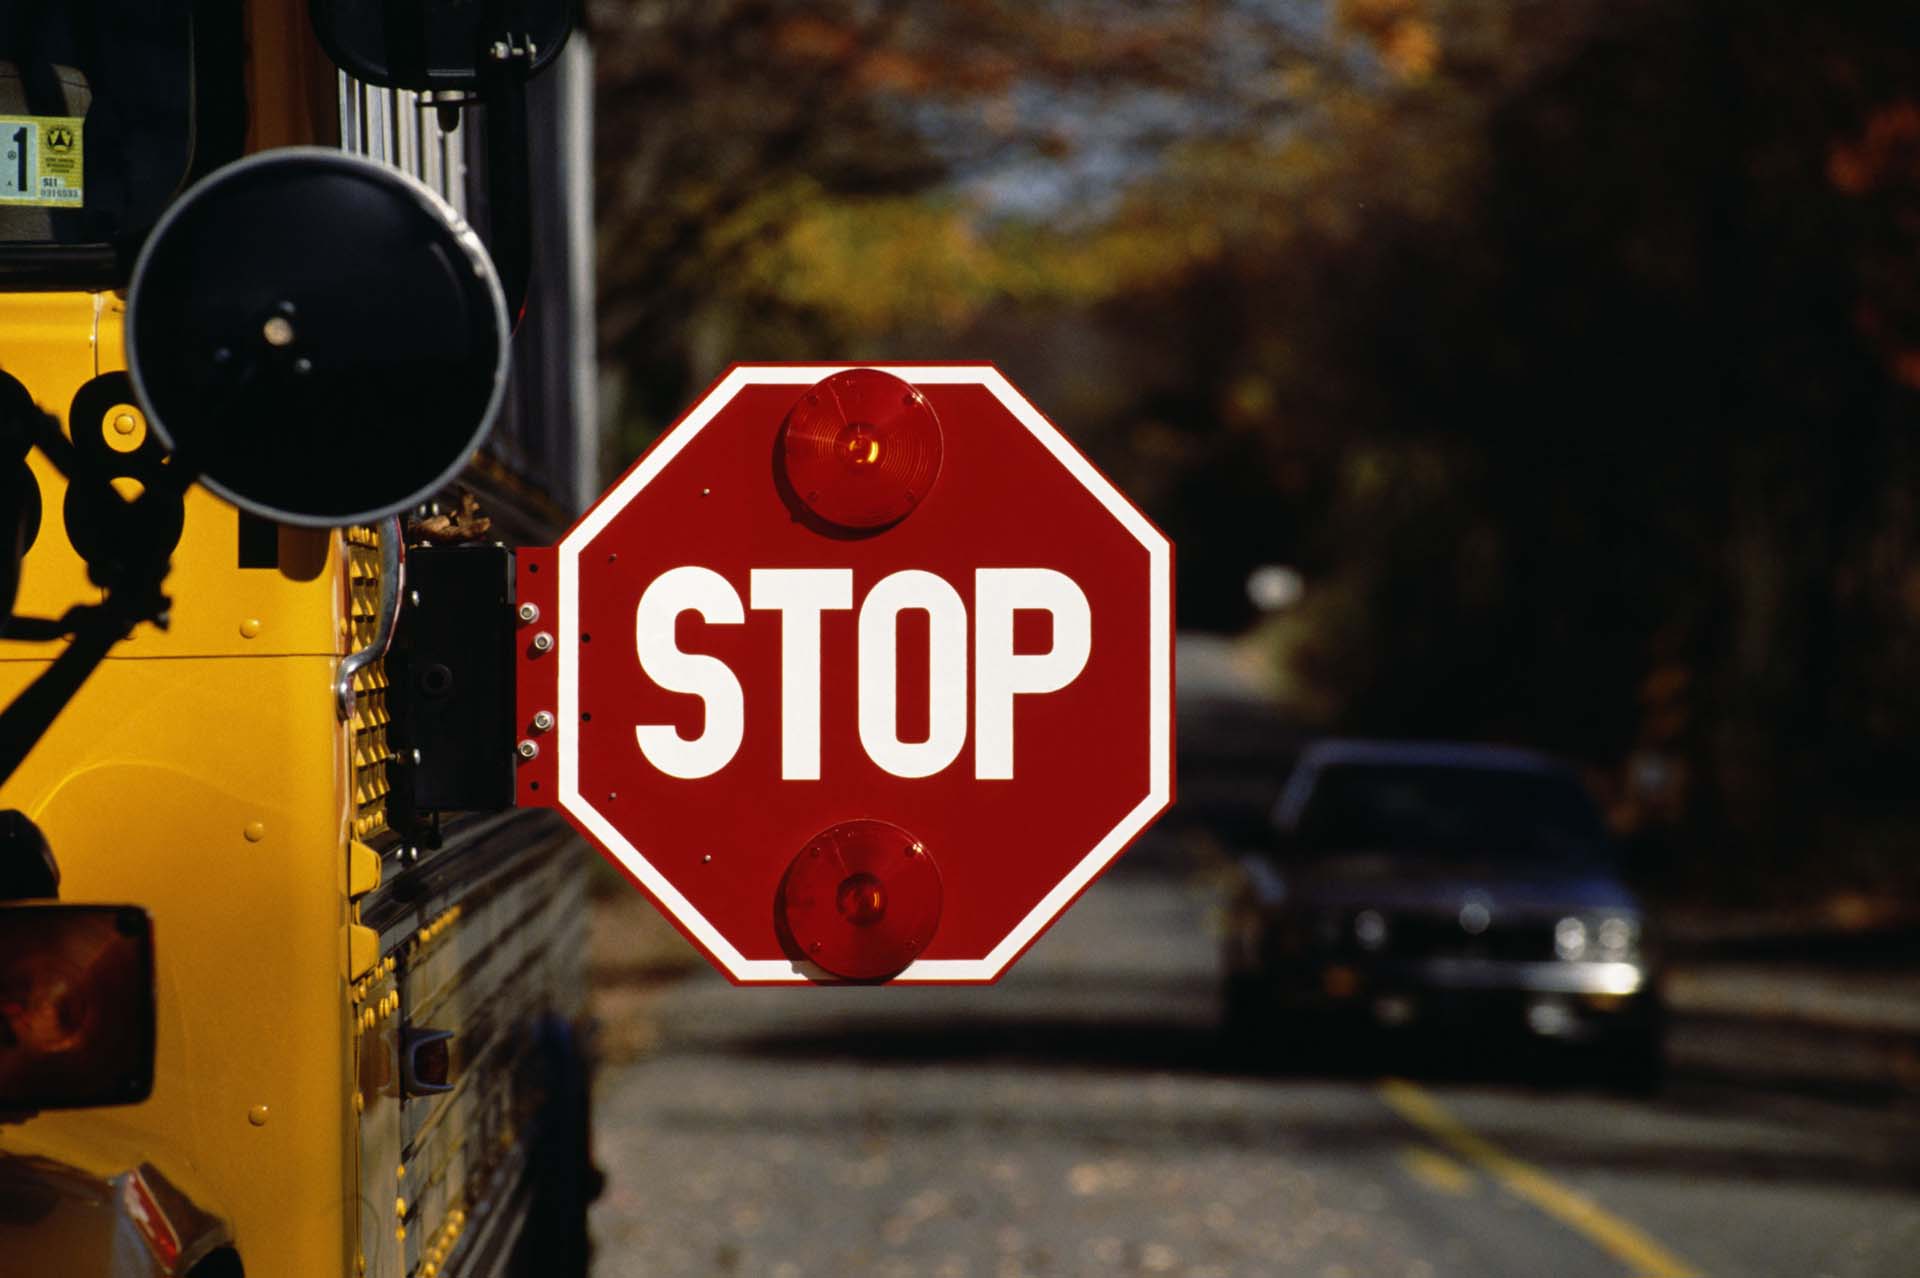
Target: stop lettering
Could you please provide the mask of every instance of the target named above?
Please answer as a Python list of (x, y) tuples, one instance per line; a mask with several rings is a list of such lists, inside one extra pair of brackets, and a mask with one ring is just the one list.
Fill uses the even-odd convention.
[[(968, 736), (971, 687), (975, 779), (1011, 780), (1014, 776), (1014, 706), (1016, 696), (1052, 693), (1070, 684), (1088, 663), (1092, 617), (1085, 594), (1068, 576), (1047, 568), (976, 569), (972, 624), (958, 590), (936, 573), (909, 568), (879, 579), (857, 610), (857, 736), (868, 758), (891, 776), (930, 777), (952, 766)], [(641, 671), (662, 689), (699, 696), (704, 705), (704, 728), (689, 740), (670, 724), (640, 724), (634, 729), (641, 754), (660, 772), (683, 779), (711, 776), (734, 760), (745, 734), (745, 694), (733, 670), (716, 657), (683, 652), (675, 633), (681, 615), (692, 611), (708, 624), (740, 624), (746, 619), (740, 594), (721, 574), (707, 567), (682, 566), (659, 575), (642, 591), (636, 611), (635, 646)], [(776, 612), (780, 619), (780, 779), (820, 779), (822, 614), (853, 608), (853, 572), (849, 569), (755, 569), (750, 571), (747, 609)], [(899, 617), (911, 609), (927, 616), (926, 737), (903, 741), (898, 724)], [(1052, 648), (1036, 655), (1014, 651), (1014, 615), (1021, 610), (1043, 612), (1051, 619)]]

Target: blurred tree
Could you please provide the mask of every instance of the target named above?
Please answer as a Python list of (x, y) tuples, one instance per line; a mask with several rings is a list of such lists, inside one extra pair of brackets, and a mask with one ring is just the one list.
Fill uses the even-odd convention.
[[(628, 403), (626, 455), (728, 359), (852, 353), (904, 332), (951, 331), (995, 303), (1080, 305), (1167, 270), (1185, 250), (1085, 215), (1064, 235), (1049, 225), (1074, 194), (1063, 188), (1041, 218), (1007, 215), (993, 181), (1050, 182), (1089, 154), (1091, 166), (1135, 164), (1208, 111), (1236, 112), (1242, 91), (1219, 77), (1223, 57), (1254, 70), (1287, 56), (1293, 31), (1221, 0), (1143, 5), (1084, 0), (1036, 5), (1005, 0), (883, 5), (866, 0), (715, 0), (591, 0), (598, 52), (597, 152), (602, 350)], [(1108, 107), (1129, 118), (1111, 131), (1089, 126)]]
[(1301, 566), (1306, 599), (1273, 625), (1281, 678), (1300, 713), (1361, 732), (1500, 736), (1539, 743), (1609, 768), (1657, 749), (1673, 791), (1646, 812), (1678, 813), (1692, 844), (1788, 863), (1857, 838), (1852, 827), (1907, 818), (1920, 738), (1920, 51), (1908, 14), (1870, 0), (1476, 0), (915, 2), (592, 0), (599, 55), (603, 355), (624, 396), (627, 456), (731, 358), (996, 357), (1177, 539), (1183, 624), (1232, 629), (1250, 623), (1245, 574), (1263, 561)]

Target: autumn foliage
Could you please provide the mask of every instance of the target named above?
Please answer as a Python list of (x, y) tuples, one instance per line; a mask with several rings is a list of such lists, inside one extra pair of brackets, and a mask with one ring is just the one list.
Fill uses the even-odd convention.
[(1299, 606), (1263, 624), (1279, 690), (1301, 720), (1369, 732), (1493, 736), (1537, 742), (1589, 762), (1624, 814), (1721, 884), (1725, 869), (1809, 864), (1874, 883), (1917, 879), (1898, 843), (1920, 761), (1920, 45), (1898, 5), (1777, 0), (1340, 0), (1330, 5), (963, 0), (929, 3), (591, 0), (598, 57), (602, 344), (622, 450), (630, 454), (729, 359), (985, 357), (1000, 361), (1177, 538), (1183, 623), (1229, 630), (1257, 624), (1242, 585), (1258, 563), (1298, 565), (1308, 584)]

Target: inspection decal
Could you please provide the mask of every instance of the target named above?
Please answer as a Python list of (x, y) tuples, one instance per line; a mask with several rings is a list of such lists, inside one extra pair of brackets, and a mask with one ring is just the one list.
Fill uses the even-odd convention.
[(82, 119), (76, 117), (0, 116), (0, 204), (20, 204), (79, 208), (83, 203)]

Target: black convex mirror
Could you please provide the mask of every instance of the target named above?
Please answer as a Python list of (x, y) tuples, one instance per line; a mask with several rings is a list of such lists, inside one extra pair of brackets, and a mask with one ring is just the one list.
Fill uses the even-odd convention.
[(481, 90), (491, 61), (525, 59), (527, 75), (543, 69), (561, 50), (576, 22), (576, 0), (311, 0), (311, 15), (316, 35), (331, 58), (353, 77), (378, 86), (440, 92)]
[(126, 353), (135, 394), (159, 438), (188, 473), (244, 509), (284, 523), (321, 527), (370, 522), (408, 509), (445, 485), (483, 441), (499, 409), (507, 373), (510, 330), (502, 287), (486, 250), (457, 214), (423, 184), (369, 160), (318, 148), (287, 148), (238, 160), (195, 185), (161, 218), (134, 267), (128, 308)]
[(45, 904), (0, 904), (0, 1113), (134, 1103), (145, 1099), (152, 1090), (155, 1044), (155, 990), (152, 933), (148, 914), (134, 906)]

